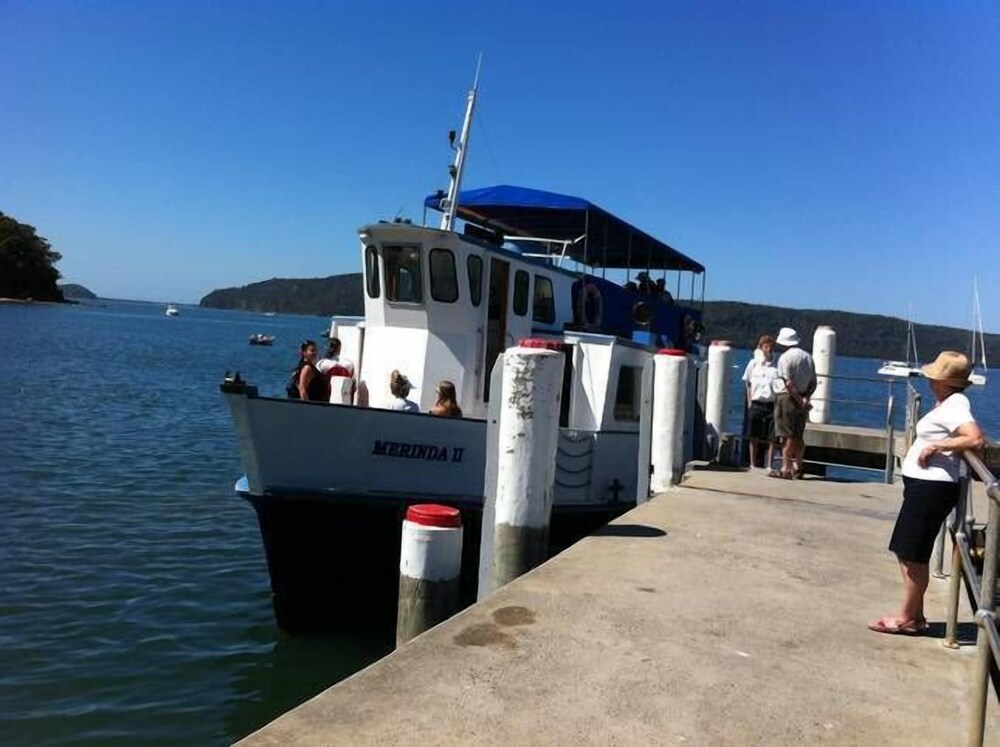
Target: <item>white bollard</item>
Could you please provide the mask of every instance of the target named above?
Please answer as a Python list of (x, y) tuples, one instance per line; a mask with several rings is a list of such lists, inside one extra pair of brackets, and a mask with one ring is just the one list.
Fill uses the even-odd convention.
[(706, 424), (706, 437), (709, 441), (710, 454), (717, 459), (719, 455), (722, 434), (725, 429), (728, 411), (728, 397), (731, 374), (731, 366), (732, 350), (728, 341), (718, 340), (711, 343), (708, 353), (708, 381), (705, 410)]
[(684, 351), (665, 349), (658, 352), (654, 357), (653, 405), (651, 444), (652, 475), (650, 481), (651, 491), (660, 492), (679, 482), (684, 470), (684, 451), (683, 438), (685, 418), (685, 403), (687, 392), (688, 360)]
[(448, 618), (458, 610), (463, 537), (460, 512), (455, 508), (432, 504), (422, 504), (409, 507), (403, 524), (400, 554), (400, 574), (396, 637), (397, 647)]
[(828, 377), (833, 375), (836, 355), (836, 334), (832, 327), (824, 325), (818, 327), (814, 333), (812, 353), (817, 377), (817, 387), (811, 399), (812, 408), (809, 413), (810, 422), (821, 424), (828, 423), (830, 411), (830, 398), (832, 394), (832, 380)]
[(561, 343), (542, 340), (525, 340), (518, 346), (504, 352), (500, 423), (498, 427), (498, 450), (493, 557), (493, 590), (497, 589), (543, 562), (548, 554), (548, 534), (553, 498), (561, 397), (565, 357), (559, 350)]

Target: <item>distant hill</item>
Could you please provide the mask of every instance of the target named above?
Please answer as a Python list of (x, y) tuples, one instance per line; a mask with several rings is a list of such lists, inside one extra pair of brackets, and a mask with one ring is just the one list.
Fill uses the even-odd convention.
[(65, 298), (72, 299), (80, 299), (87, 300), (96, 299), (97, 295), (87, 288), (79, 284), (67, 283), (57, 285), (62, 292)]
[(240, 287), (214, 290), (201, 299), (199, 306), (211, 308), (326, 316), (337, 314), (359, 316), (363, 314), (362, 276), (359, 272), (322, 278), (304, 279), (291, 279), (277, 278)]
[[(881, 359), (905, 359), (907, 321), (893, 317), (833, 310), (804, 310), (727, 301), (706, 302), (703, 321), (706, 328), (706, 336), (712, 339), (727, 339), (741, 347), (752, 348), (759, 335), (766, 333), (775, 336), (782, 326), (794, 327), (810, 346), (812, 335), (818, 325), (831, 325), (837, 333), (837, 350), (841, 355)], [(915, 324), (915, 334), (918, 352), (922, 360), (929, 360), (944, 348), (968, 352), (970, 344), (970, 330), (942, 326)], [(1000, 361), (1000, 334), (986, 334), (987, 360)]]
[[(822, 324), (832, 325), (837, 333), (838, 353), (848, 356), (882, 359), (905, 359), (907, 322), (899, 318), (832, 310), (803, 310), (727, 301), (715, 301), (704, 304), (705, 339), (727, 339), (741, 347), (751, 348), (760, 334), (769, 333), (774, 337), (782, 326), (790, 326), (798, 330), (809, 346), (815, 328)], [(363, 314), (362, 276), (360, 272), (317, 279), (274, 279), (240, 287), (212, 291), (201, 300), (200, 305), (213, 308), (323, 315), (343, 314), (359, 316)], [(941, 326), (915, 325), (918, 352), (923, 360), (927, 360), (944, 348), (968, 351), (970, 335), (967, 330)], [(1000, 361), (1000, 335), (988, 334), (986, 338), (988, 360)]]

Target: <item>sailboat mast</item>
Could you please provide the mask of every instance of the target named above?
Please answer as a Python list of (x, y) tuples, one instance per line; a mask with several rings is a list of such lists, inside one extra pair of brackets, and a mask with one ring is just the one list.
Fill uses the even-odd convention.
[(452, 231), (458, 205), (458, 200), (466, 155), (477, 94), (478, 82), (482, 59), (482, 55), (480, 54), (472, 87), (468, 94), (466, 111), (460, 138), (456, 150), (455, 161), (449, 169), (450, 175), (450, 181), (449, 188), (440, 225), (441, 230)]
[(974, 366), (976, 362), (976, 335), (978, 331), (979, 345), (982, 365), (985, 371), (987, 367), (985, 348), (985, 343), (981, 309), (978, 291), (978, 278), (974, 276), (973, 310), (972, 353), (972, 362)]

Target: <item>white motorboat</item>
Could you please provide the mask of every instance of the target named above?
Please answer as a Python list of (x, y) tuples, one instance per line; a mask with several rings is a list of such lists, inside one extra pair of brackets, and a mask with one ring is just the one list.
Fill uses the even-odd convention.
[(179, 309), (173, 304), (168, 304), (165, 311), (165, 315), (168, 317), (174, 317), (179, 315), (180, 313)]
[[(465, 599), (474, 598), (480, 516), (483, 504), (487, 424), (492, 370), (504, 350), (529, 337), (561, 341), (566, 359), (551, 538), (556, 551), (636, 505), (641, 371), (654, 350), (648, 338), (675, 347), (693, 347), (701, 315), (693, 301), (695, 276), (704, 277), (704, 266), (590, 202), (571, 196), (505, 185), (459, 192), (476, 90), (472, 88), (449, 189), (427, 198), (425, 206), (443, 213), (439, 228), (394, 221), (374, 223), (359, 229), (365, 311), (364, 320), (334, 318), (330, 331), (341, 339), (343, 356), (356, 364), (356, 387), (335, 388), (337, 405), (266, 396), (239, 377), (226, 379), (221, 388), (231, 410), (245, 473), (236, 490), (257, 509), (280, 624), (297, 628), (292, 612), (305, 603), (311, 624), (337, 616), (349, 598), (362, 597), (375, 608), (395, 604), (400, 518), (410, 503), (433, 501), (460, 507), (466, 529), (464, 568)], [(654, 271), (691, 274), (692, 303), (684, 306), (670, 297), (642, 296), (596, 274), (612, 269)], [(435, 385), (444, 378), (455, 384), (464, 418), (440, 418), (426, 414), (435, 402)], [(393, 411), (389, 380), (394, 369), (408, 376), (420, 413)], [(455, 231), (456, 219), (465, 221), (464, 232)], [(532, 253), (517, 250), (529, 240)]]

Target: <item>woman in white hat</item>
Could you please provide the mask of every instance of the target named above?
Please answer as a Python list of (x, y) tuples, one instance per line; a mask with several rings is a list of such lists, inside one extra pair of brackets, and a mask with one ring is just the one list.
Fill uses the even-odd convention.
[(904, 582), (903, 600), (898, 613), (875, 620), (867, 626), (875, 632), (912, 635), (924, 632), (928, 626), (923, 609), (923, 598), (928, 584), (930, 556), (934, 542), (942, 523), (959, 501), (959, 485), (960, 451), (981, 449), (985, 444), (983, 433), (973, 418), (969, 401), (962, 392), (968, 385), (972, 367), (966, 355), (953, 351), (942, 351), (934, 362), (922, 368), (937, 403), (916, 425), (916, 437), (903, 462), (904, 499), (888, 548), (897, 556)]

